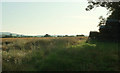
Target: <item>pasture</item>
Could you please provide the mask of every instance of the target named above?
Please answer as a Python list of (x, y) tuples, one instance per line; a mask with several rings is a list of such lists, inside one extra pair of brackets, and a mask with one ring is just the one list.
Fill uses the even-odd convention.
[(87, 37), (42, 37), (38, 38), (2, 38), (2, 70), (5, 71), (120, 71), (119, 63), (119, 59), (118, 52), (119, 54), (119, 49), (118, 45), (120, 45), (119, 43), (113, 42), (99, 42), (93, 41), (95, 42), (90, 42), (86, 43)]

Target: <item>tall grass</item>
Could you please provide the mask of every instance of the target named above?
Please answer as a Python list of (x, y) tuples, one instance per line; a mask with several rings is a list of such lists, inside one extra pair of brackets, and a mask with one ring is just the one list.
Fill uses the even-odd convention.
[[(14, 42), (10, 44), (9, 45), (10, 50), (8, 52), (4, 51), (3, 52), (3, 71), (120, 71), (119, 64), (118, 47), (118, 43), (108, 42), (99, 42), (89, 43), (85, 43), (86, 39), (75, 38), (75, 37), (73, 38), (63, 38), (45, 39), (27, 40), (22, 40), (20, 39), (16, 41), (12, 41)], [(17, 49), (19, 48), (17, 47), (13, 49), (14, 45), (18, 45), (21, 49)], [(6, 46), (8, 46), (7, 44)], [(17, 42), (19, 43), (16, 43)]]

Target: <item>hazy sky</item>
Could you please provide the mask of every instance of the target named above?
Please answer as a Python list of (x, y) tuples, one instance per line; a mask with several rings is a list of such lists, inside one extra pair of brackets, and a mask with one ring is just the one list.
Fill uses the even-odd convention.
[(98, 28), (97, 26), (99, 21), (99, 16), (104, 15), (106, 15), (107, 11), (105, 8), (96, 8), (90, 11), (86, 11), (85, 8), (88, 6), (87, 1), (83, 1), (85, 2), (3, 2), (2, 5), (2, 31), (5, 32), (12, 32), (21, 34), (36, 35), (42, 35), (46, 34), (55, 35), (59, 35), (57, 34), (63, 35), (67, 34), (70, 35), (83, 34), (88, 35), (90, 31), (94, 31), (99, 29)]

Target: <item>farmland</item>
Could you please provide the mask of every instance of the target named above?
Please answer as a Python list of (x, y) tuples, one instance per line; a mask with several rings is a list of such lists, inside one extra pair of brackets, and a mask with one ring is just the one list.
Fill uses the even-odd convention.
[(120, 71), (119, 64), (119, 60), (118, 51), (119, 53), (118, 47), (119, 43), (113, 42), (96, 42), (98, 41), (90, 42), (86, 43), (87, 37), (41, 37), (39, 38), (36, 37), (32, 38), (2, 38), (2, 51), (3, 49), (2, 56), (2, 70), (5, 71)]

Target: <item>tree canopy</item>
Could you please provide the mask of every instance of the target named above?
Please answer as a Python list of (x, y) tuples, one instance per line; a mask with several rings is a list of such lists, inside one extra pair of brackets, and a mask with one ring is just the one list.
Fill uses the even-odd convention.
[(86, 9), (88, 11), (89, 11), (94, 8), (97, 7), (105, 7), (108, 11), (109, 9), (108, 14), (111, 13), (111, 15), (107, 18), (110, 19), (110, 18), (120, 20), (120, 2), (106, 2), (108, 1), (104, 2), (100, 2), (94, 1), (89, 1), (88, 4), (89, 4)]
[[(105, 7), (108, 11), (109, 12), (106, 14), (110, 14), (107, 18), (106, 20), (103, 16), (100, 16), (99, 20), (100, 18), (100, 21), (98, 25), (99, 27), (100, 25), (99, 31), (100, 31), (98, 39), (99, 38), (104, 39), (102, 38), (111, 40), (111, 38), (114, 40), (118, 40), (118, 39), (120, 36), (118, 34), (120, 33), (119, 28), (120, 30), (120, 1), (118, 2), (106, 2), (108, 1), (104, 2), (90, 1), (87, 3), (89, 4), (86, 9), (88, 11), (89, 11), (96, 7)], [(104, 23), (104, 27), (103, 25), (104, 28), (101, 28), (101, 27)]]

